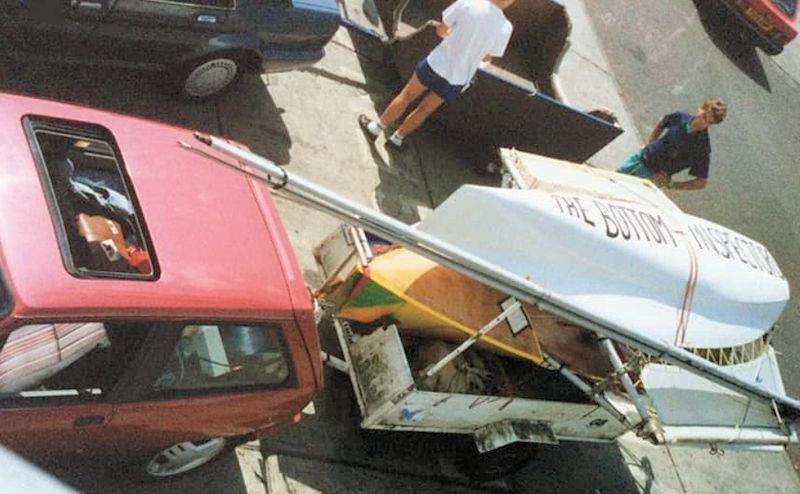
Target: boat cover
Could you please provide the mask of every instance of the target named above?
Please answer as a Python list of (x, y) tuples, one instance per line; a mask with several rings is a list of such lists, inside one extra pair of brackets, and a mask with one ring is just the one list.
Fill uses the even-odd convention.
[(651, 181), (590, 166), (504, 148), (502, 148), (500, 154), (503, 164), (508, 171), (513, 172), (518, 188), (539, 190), (564, 194), (584, 194), (607, 199), (614, 199), (651, 205), (665, 211), (680, 212), (682, 211)]
[(722, 226), (682, 212), (676, 208), (658, 207), (649, 202), (590, 195), (588, 191), (542, 191), (462, 186), (417, 226), (421, 230), (458, 245), (462, 249), (532, 281), (565, 301), (605, 320), (678, 346), (690, 348), (715, 348), (736, 346), (755, 341), (770, 330), (786, 306), (789, 295), (788, 283), (770, 252), (760, 243)]

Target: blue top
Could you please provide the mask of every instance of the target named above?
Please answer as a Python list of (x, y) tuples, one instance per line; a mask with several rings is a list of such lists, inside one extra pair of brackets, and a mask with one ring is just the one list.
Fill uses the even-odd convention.
[(662, 171), (670, 175), (677, 173), (688, 168), (691, 175), (698, 178), (708, 178), (711, 149), (707, 130), (693, 132), (689, 125), (694, 116), (686, 112), (677, 111), (664, 116), (658, 126), (667, 131), (658, 139), (644, 148), (643, 155), (645, 163), (654, 173)]

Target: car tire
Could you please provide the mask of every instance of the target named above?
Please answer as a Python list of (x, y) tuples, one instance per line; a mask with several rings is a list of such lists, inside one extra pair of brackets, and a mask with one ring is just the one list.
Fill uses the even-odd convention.
[(172, 74), (170, 83), (171, 89), (185, 99), (191, 101), (198, 101), (219, 96), (234, 86), (241, 76), (244, 70), (243, 65), (238, 58), (230, 54), (221, 54), (217, 55), (211, 55), (188, 63)]
[(215, 439), (179, 443), (135, 461), (128, 461), (120, 466), (125, 473), (125, 477), (140, 483), (167, 481), (185, 475), (224, 457), (233, 451), (237, 445), (241, 443), (237, 438), (213, 438)]

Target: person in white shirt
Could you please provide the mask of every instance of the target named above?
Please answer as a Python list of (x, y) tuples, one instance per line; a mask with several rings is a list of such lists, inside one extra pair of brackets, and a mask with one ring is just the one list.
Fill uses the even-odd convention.
[(401, 92), (391, 102), (377, 121), (373, 121), (363, 114), (358, 117), (359, 124), (367, 137), (373, 141), (406, 112), (410, 104), (425, 94), (420, 103), (405, 119), (400, 126), (386, 141), (386, 146), (401, 152), (405, 147), (403, 139), (419, 128), (444, 102), (451, 103), (460, 97), (482, 62), (490, 62), (493, 57), (500, 57), (504, 54), (514, 28), (502, 12), (516, 0), (458, 0), (443, 11), (442, 21), (437, 27), (437, 34), (443, 39), (426, 58), (419, 62), (413, 75)]

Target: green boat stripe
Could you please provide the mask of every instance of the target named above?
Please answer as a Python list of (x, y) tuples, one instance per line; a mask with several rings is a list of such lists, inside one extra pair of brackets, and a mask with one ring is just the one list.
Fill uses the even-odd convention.
[(390, 306), (403, 304), (404, 300), (384, 288), (378, 284), (370, 280), (366, 286), (360, 291), (354, 299), (347, 304), (351, 308), (370, 308), (384, 306)]

